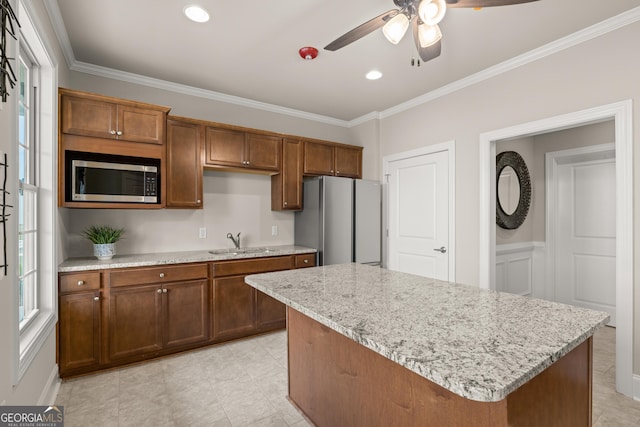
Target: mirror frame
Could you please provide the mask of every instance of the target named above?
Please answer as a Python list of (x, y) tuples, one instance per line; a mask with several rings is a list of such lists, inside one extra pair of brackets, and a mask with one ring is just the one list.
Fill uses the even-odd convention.
[[(528, 213), (531, 200), (531, 183), (528, 169), (524, 160), (517, 152), (511, 151), (506, 151), (496, 155), (496, 221), (497, 225), (504, 229), (516, 229), (522, 225)], [(498, 182), (503, 169), (508, 166), (513, 168), (518, 178), (520, 190), (520, 194), (517, 207), (512, 214), (508, 214), (503, 210), (499, 199), (498, 188)]]

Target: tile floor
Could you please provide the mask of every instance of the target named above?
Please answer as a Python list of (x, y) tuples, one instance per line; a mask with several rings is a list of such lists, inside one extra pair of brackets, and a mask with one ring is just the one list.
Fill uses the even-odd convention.
[[(241, 341), (216, 346), (113, 371), (63, 382), (55, 404), (65, 406), (65, 426), (214, 426), (305, 426), (309, 425), (297, 410), (286, 399), (287, 387), (286, 334), (282, 331)], [(615, 328), (603, 328), (596, 334), (594, 342), (594, 365), (593, 426), (640, 426), (640, 403), (615, 393)]]

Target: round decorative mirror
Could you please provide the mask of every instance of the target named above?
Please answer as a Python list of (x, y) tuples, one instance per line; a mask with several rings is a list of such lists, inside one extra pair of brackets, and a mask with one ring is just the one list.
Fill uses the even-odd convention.
[(531, 196), (531, 186), (529, 173), (526, 165), (522, 157), (517, 153), (513, 151), (507, 151), (498, 154), (496, 158), (496, 222), (501, 228), (508, 229), (516, 229), (523, 223), (527, 215), (529, 209)]

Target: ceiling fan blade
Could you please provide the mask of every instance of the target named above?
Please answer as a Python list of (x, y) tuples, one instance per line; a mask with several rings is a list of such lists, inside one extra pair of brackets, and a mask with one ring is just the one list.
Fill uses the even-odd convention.
[(399, 13), (399, 9), (393, 9), (382, 14), (362, 24), (346, 33), (324, 47), (325, 50), (331, 51), (335, 51), (356, 41), (374, 31), (382, 27), (391, 18)]
[(419, 36), (419, 19), (415, 18), (413, 21), (412, 28), (413, 26), (413, 36), (415, 44), (421, 60), (424, 62), (437, 58), (441, 53), (441, 40), (439, 40), (434, 44), (427, 47), (422, 47), (420, 43)]
[(539, 0), (446, 0), (447, 7), (454, 8), (477, 8), (497, 6), (501, 6), (512, 5), (531, 2)]

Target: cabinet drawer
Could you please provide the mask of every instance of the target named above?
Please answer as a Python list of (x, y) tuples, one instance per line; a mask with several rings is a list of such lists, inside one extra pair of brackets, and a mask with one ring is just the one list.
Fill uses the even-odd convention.
[(60, 275), (59, 282), (60, 293), (74, 292), (92, 290), (100, 290), (100, 272), (84, 272), (82, 273), (77, 273)]
[(314, 267), (315, 265), (316, 254), (314, 253), (311, 253), (307, 254), (301, 254), (295, 255), (295, 259), (294, 263), (296, 268)]
[(198, 279), (207, 278), (207, 264), (197, 264), (193, 265), (168, 266), (145, 268), (131, 268), (110, 272), (110, 286), (112, 287), (153, 283), (162, 283), (178, 281), (184, 281)]
[(291, 256), (283, 256), (281, 257), (273, 257), (257, 259), (248, 259), (229, 261), (225, 261), (213, 264), (213, 276), (218, 277), (236, 275), (243, 275), (291, 269), (293, 266), (293, 260)]

